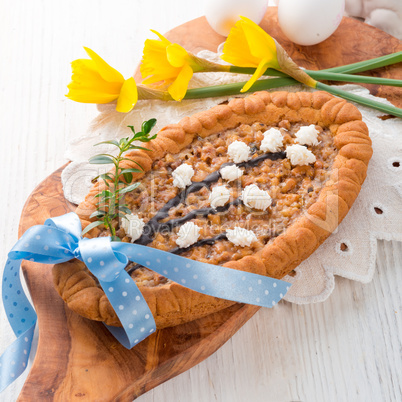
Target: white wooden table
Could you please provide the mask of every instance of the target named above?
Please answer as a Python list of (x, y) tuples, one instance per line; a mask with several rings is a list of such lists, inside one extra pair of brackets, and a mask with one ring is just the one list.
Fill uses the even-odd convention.
[[(138, 401), (145, 402), (232, 401), (402, 401), (402, 364), (401, 360), (402, 308), (401, 286), (402, 280), (402, 247), (401, 243), (379, 241), (377, 270), (372, 283), (365, 285), (338, 278), (335, 291), (327, 301), (321, 304), (298, 306), (283, 302), (273, 310), (261, 310), (223, 347), (201, 364), (140, 397)], [(85, 131), (88, 124), (97, 114), (95, 106), (74, 103), (64, 97), (71, 73), (70, 61), (85, 56), (82, 46), (91, 47), (126, 76), (130, 75), (140, 60), (144, 39), (151, 37), (150, 28), (163, 32), (204, 14), (204, 2), (125, 0), (112, 2), (104, 0), (36, 1), (0, 0), (0, 163), (1, 167), (0, 228), (0, 267), (4, 266), (8, 252), (17, 239), (18, 222), (24, 202), (36, 185), (65, 162), (64, 151), (68, 142)], [(0, 314), (0, 351), (14, 339), (1, 307)], [(16, 400), (26, 374), (0, 395), (0, 401)]]

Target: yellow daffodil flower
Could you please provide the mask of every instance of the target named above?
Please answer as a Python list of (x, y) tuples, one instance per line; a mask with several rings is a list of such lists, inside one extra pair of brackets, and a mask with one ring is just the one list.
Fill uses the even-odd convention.
[(84, 47), (85, 51), (89, 55), (90, 59), (79, 59), (72, 62), (72, 82), (68, 85), (69, 91), (66, 97), (77, 102), (88, 103), (108, 103), (117, 100), (116, 110), (120, 112), (129, 112), (134, 106), (138, 99), (137, 86), (133, 77), (125, 80), (122, 74), (105, 62), (102, 58), (89, 48)]
[(174, 100), (181, 101), (185, 95), (188, 87), (189, 82), (192, 77), (194, 72), (209, 71), (228, 71), (228, 67), (207, 61), (192, 54), (176, 43), (172, 43), (166, 38), (158, 32), (152, 30), (160, 39), (147, 39), (144, 46), (142, 62), (140, 69), (142, 75), (144, 79), (143, 84), (148, 85), (158, 83), (168, 86), (168, 92)]
[(316, 82), (299, 68), (290, 58), (285, 51), (274, 39), (255, 23), (246, 17), (240, 17), (240, 19), (231, 30), (224, 45), (223, 52), (221, 58), (225, 61), (239, 67), (252, 67), (256, 68), (255, 72), (247, 83), (246, 83), (240, 92), (246, 92), (265, 72), (269, 67), (283, 72), (301, 82), (314, 87)]

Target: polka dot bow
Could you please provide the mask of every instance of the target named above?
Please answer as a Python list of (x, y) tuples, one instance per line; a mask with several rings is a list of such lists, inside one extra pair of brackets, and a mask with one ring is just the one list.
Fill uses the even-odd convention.
[(0, 358), (0, 392), (24, 371), (28, 359), (37, 317), (23, 290), (19, 276), (21, 260), (28, 260), (48, 264), (60, 263), (76, 258), (84, 262), (99, 282), (122, 324), (122, 328), (107, 326), (109, 330), (123, 346), (130, 349), (157, 329), (151, 312), (136, 284), (125, 270), (128, 262), (132, 261), (149, 268), (186, 287), (204, 294), (238, 302), (268, 307), (274, 306), (286, 293), (290, 286), (287, 282), (267, 277), (191, 260), (171, 253), (132, 243), (113, 242), (107, 237), (88, 239), (81, 237), (81, 223), (75, 212), (46, 220), (45, 224), (34, 226), (27, 230), (10, 252), (4, 271), (2, 285), (2, 297), (8, 320), (17, 338)]

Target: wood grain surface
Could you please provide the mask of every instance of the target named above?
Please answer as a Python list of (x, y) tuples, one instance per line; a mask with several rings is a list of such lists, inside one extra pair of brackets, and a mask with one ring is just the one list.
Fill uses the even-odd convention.
[[(258, 309), (254, 307), (238, 305), (195, 322), (158, 332), (130, 351), (125, 350), (115, 341), (101, 324), (88, 321), (67, 310), (51, 286), (50, 267), (31, 263), (23, 265), (24, 272), (39, 318), (40, 335), (37, 355), (19, 400), (131, 400), (166, 380), (186, 370), (212, 353), (236, 332)], [(307, 48), (290, 44), (283, 36), (276, 23), (275, 10), (270, 9), (262, 24), (263, 28), (276, 37), (294, 59), (302, 66), (313, 69), (330, 67), (378, 56), (402, 49), (399, 41), (376, 29), (345, 17), (337, 32), (328, 40), (321, 44)], [(21, 217), (20, 234), (32, 224), (41, 223), (49, 216), (56, 216), (72, 210), (73, 206), (63, 199), (58, 170), (36, 188), (26, 203)], [(168, 33), (168, 38), (182, 44), (194, 52), (207, 48), (213, 50), (224, 40), (209, 28), (203, 17), (178, 27)], [(280, 367), (286, 372), (292, 369), (286, 362), (291, 363), (298, 355), (294, 346), (288, 346), (295, 356), (287, 358), (279, 343), (270, 339), (271, 353), (286, 363)], [(401, 106), (401, 91), (369, 86), (372, 93), (389, 98), (394, 104)], [(401, 65), (379, 70), (373, 74), (386, 77), (402, 78)], [(279, 323), (276, 311), (263, 311), (263, 315), (267, 322)], [(381, 262), (395, 268), (399, 257), (398, 251), (392, 251), (393, 260), (383, 258)], [(270, 383), (273, 387), (272, 379), (281, 377), (274, 366), (271, 372), (265, 368), (261, 375), (271, 375)], [(296, 381), (292, 395), (303, 395), (304, 384)], [(326, 383), (317, 385), (322, 395), (332, 386)], [(350, 292), (349, 302), (357, 301), (361, 295)], [(290, 323), (284, 323), (278, 332), (284, 336)], [(340, 378), (347, 383), (347, 377), (333, 372), (333, 378)], [(370, 377), (372, 368), (368, 368), (366, 379)], [(247, 359), (258, 359), (257, 356), (245, 356)], [(311, 330), (298, 331), (301, 336)], [(393, 336), (390, 341), (394, 345), (398, 345)], [(172, 392), (170, 400), (178, 400)], [(312, 375), (320, 368), (311, 368)], [(253, 394), (254, 388), (243, 395)], [(395, 387), (392, 395), (399, 395)], [(331, 378), (327, 377), (325, 382), (332, 382)], [(314, 324), (311, 320), (312, 330), (314, 334)], [(305, 362), (306, 367), (310, 368), (310, 364)], [(350, 290), (351, 284), (345, 287)]]

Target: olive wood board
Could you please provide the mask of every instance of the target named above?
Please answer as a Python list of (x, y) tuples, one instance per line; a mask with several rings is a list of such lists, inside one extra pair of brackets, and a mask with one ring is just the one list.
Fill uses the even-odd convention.
[[(185, 371), (207, 358), (221, 346), (258, 311), (259, 307), (239, 304), (192, 322), (158, 331), (130, 350), (120, 345), (102, 324), (82, 318), (68, 309), (53, 287), (51, 266), (24, 261), (22, 268), (38, 316), (39, 336), (37, 352), (30, 372), (19, 396), (19, 401), (64, 401), (68, 400), (93, 401), (131, 401), (147, 391)], [(344, 17), (339, 28), (329, 39), (315, 46), (305, 47), (293, 44), (286, 39), (277, 24), (276, 8), (269, 8), (261, 24), (265, 30), (277, 39), (299, 65), (309, 69), (322, 69), (355, 62), (402, 50), (401, 41), (375, 28), (350, 18)], [(64, 199), (60, 177), (64, 165), (48, 177), (34, 190), (27, 200), (22, 213), (19, 230), (19, 237), (32, 225), (43, 224), (46, 219), (74, 211), (75, 206)], [(172, 42), (176, 42), (195, 53), (203, 49), (215, 51), (225, 38), (215, 33), (209, 26), (205, 18), (201, 17), (182, 25), (165, 34)], [(372, 94), (387, 98), (397, 106), (402, 107), (402, 89), (366, 85)], [(373, 71), (370, 75), (402, 79), (402, 68), (400, 64)]]

